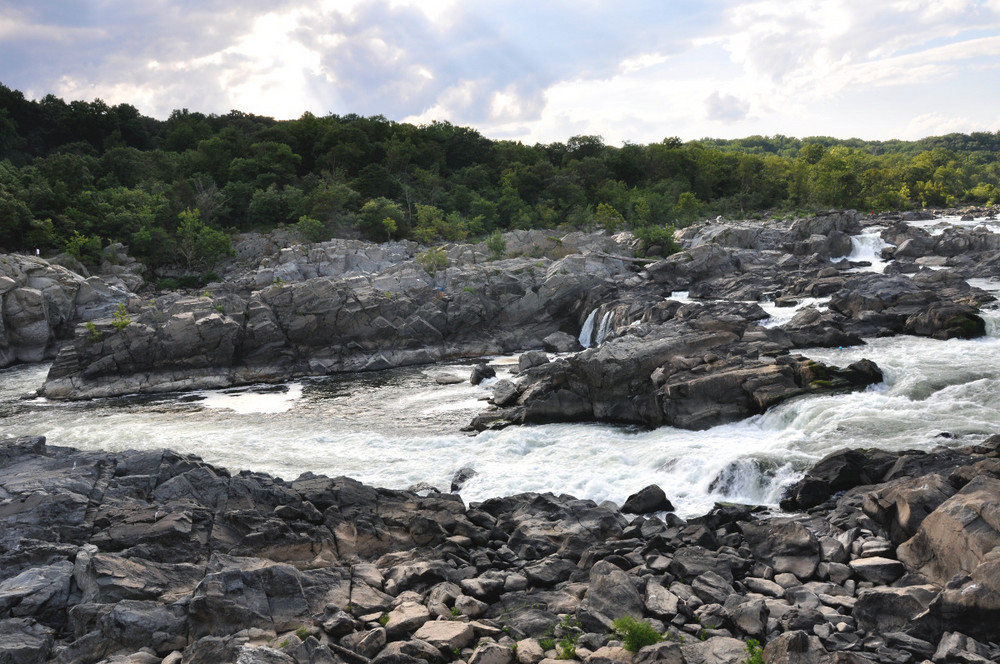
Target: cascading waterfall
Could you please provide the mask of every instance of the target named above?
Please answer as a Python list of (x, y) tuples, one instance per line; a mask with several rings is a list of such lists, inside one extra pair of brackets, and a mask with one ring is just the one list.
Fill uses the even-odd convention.
[(884, 272), (887, 263), (882, 257), (882, 250), (892, 246), (881, 238), (881, 228), (873, 228), (864, 233), (851, 237), (852, 249), (851, 253), (843, 258), (853, 262), (870, 262), (871, 266), (859, 268), (860, 271), (879, 272)]
[(599, 308), (595, 308), (590, 313), (584, 323), (579, 336), (579, 343), (584, 348), (590, 348), (593, 339), (594, 325), (595, 318)]
[(608, 336), (613, 331), (614, 310), (608, 310), (603, 316), (595, 336), (595, 345), (600, 345)]

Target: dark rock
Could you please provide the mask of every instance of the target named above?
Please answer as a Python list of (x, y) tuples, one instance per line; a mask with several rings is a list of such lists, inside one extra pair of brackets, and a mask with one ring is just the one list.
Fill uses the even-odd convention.
[(741, 526), (745, 538), (756, 558), (765, 562), (777, 572), (790, 572), (801, 580), (806, 580), (814, 574), (820, 559), (818, 539), (812, 533), (798, 522), (789, 520), (772, 520), (765, 523), (746, 523)]
[(533, 367), (549, 363), (549, 359), (547, 353), (543, 351), (529, 351), (519, 355), (518, 366), (519, 371), (523, 372)]
[(451, 492), (458, 492), (465, 484), (467, 482), (478, 474), (473, 468), (466, 466), (456, 471), (452, 479), (450, 488)]
[(480, 363), (473, 367), (469, 380), (471, 384), (478, 385), (485, 380), (496, 376), (496, 370), (491, 366), (485, 363)]
[(661, 511), (673, 511), (674, 507), (667, 497), (664, 491), (658, 485), (651, 485), (642, 489), (638, 492), (629, 496), (621, 509), (622, 512), (634, 514), (646, 514)]

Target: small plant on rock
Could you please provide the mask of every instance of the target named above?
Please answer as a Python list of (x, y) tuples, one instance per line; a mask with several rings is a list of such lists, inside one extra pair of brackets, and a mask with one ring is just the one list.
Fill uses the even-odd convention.
[(125, 306), (124, 302), (119, 302), (117, 309), (112, 313), (112, 326), (116, 329), (120, 331), (124, 329), (130, 325), (132, 321)]
[(416, 257), (417, 262), (421, 265), (430, 276), (435, 276), (437, 271), (448, 267), (448, 258), (443, 248), (437, 247), (423, 252)]
[(85, 328), (87, 329), (88, 333), (87, 338), (90, 342), (95, 343), (100, 343), (103, 339), (103, 333), (97, 329), (95, 324), (91, 321), (87, 321), (85, 324)]
[(753, 639), (748, 639), (746, 643), (745, 649), (748, 655), (740, 664), (764, 664), (763, 649), (757, 640)]
[(303, 625), (297, 628), (294, 633), (300, 640), (304, 641), (312, 634), (309, 628)]
[(390, 618), (388, 613), (383, 613), (380, 617), (378, 621), (380, 625), (384, 627), (389, 621)]
[(640, 621), (631, 616), (624, 616), (612, 622), (616, 635), (621, 639), (626, 650), (636, 652), (643, 647), (663, 641), (663, 636), (648, 622), (644, 620)]

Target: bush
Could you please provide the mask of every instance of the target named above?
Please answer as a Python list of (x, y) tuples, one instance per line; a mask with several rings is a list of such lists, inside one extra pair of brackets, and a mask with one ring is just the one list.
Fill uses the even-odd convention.
[(745, 649), (748, 655), (746, 659), (742, 660), (741, 664), (764, 664), (763, 650), (758, 641), (754, 639), (749, 639), (746, 643)]
[(426, 271), (431, 276), (435, 276), (438, 270), (448, 267), (448, 258), (443, 248), (438, 247), (427, 250), (418, 255), (416, 259), (418, 262)]
[(648, 621), (640, 621), (630, 616), (625, 616), (614, 621), (613, 626), (616, 634), (622, 639), (625, 649), (631, 652), (636, 652), (643, 647), (663, 641), (663, 637)]
[(116, 329), (120, 331), (130, 325), (132, 321), (128, 314), (128, 312), (124, 302), (120, 302), (112, 315), (112, 326)]
[(503, 256), (506, 251), (507, 245), (506, 240), (501, 232), (498, 230), (492, 233), (485, 241), (486, 248), (491, 252), (491, 257), (496, 260)]

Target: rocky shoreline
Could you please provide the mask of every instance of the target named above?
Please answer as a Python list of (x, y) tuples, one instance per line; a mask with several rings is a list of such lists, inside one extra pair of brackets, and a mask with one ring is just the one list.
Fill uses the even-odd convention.
[[(788, 494), (782, 514), (747, 505), (721, 504), (704, 516), (683, 520), (670, 511), (669, 488), (643, 487), (622, 506), (547, 494), (520, 494), (466, 506), (456, 493), (377, 489), (352, 480), (304, 474), (291, 482), (249, 471), (234, 473), (170, 451), (86, 452), (47, 444), (41, 437), (0, 441), (0, 662), (185, 662), (416, 664), (421, 661), (478, 664), (535, 664), (565, 659), (599, 664), (661, 662), (703, 664), (745, 661), (749, 638), (761, 643), (766, 662), (996, 662), (1000, 654), (1000, 435), (977, 446), (921, 452), (838, 451), (821, 461)], [(626, 616), (645, 623), (659, 642), (644, 646)]]

